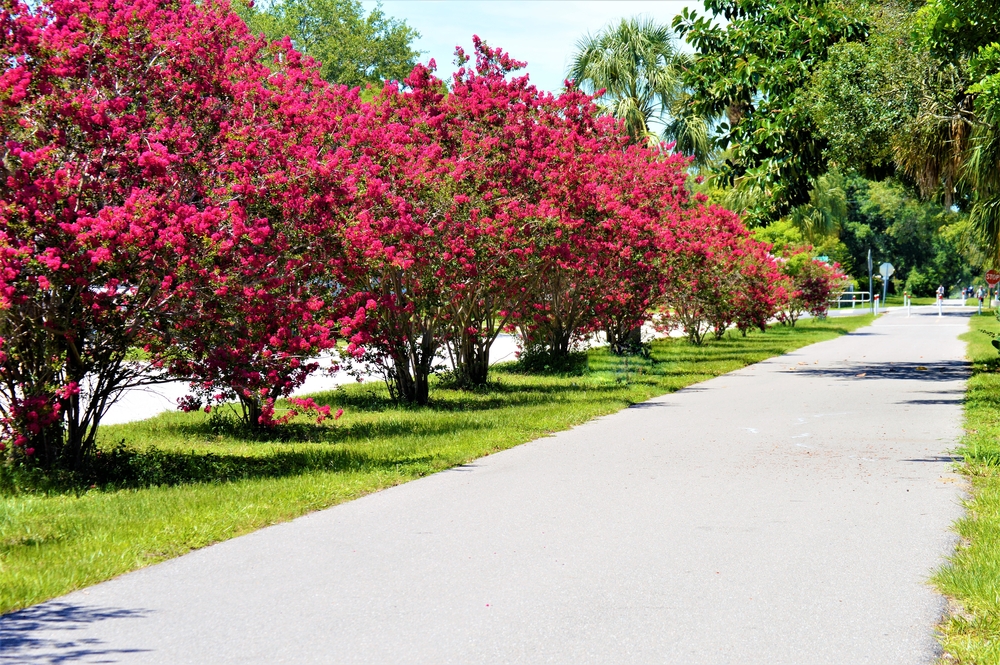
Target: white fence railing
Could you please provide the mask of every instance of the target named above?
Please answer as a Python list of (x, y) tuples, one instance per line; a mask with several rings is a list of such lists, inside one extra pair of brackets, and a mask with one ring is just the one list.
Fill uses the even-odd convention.
[(871, 293), (867, 291), (844, 291), (836, 297), (829, 300), (831, 307), (835, 305), (839, 309), (846, 307), (855, 308), (859, 306), (864, 307), (866, 304), (871, 302)]

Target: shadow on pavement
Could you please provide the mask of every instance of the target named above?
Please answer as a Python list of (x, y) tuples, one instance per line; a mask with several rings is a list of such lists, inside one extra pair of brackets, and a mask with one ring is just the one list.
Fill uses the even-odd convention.
[(948, 463), (959, 462), (963, 460), (961, 456), (941, 455), (937, 456), (931, 456), (923, 458), (906, 459), (902, 461), (911, 462), (936, 463)]
[(669, 407), (674, 405), (664, 401), (648, 401), (632, 404), (627, 408), (631, 409), (647, 409)]
[(960, 405), (965, 403), (965, 399), (960, 397), (958, 398), (926, 399), (906, 400), (897, 403), (901, 404), (924, 405)]
[[(911, 318), (938, 318), (937, 308), (936, 305), (926, 305), (922, 306), (914, 306)], [(940, 318), (967, 318), (976, 313), (972, 308), (966, 309), (950, 309), (945, 305)]]
[[(60, 665), (66, 663), (91, 662), (116, 663), (115, 654), (137, 653), (148, 651), (144, 649), (131, 649), (109, 648), (100, 640), (93, 638), (72, 639), (71, 632), (82, 629), (91, 624), (109, 619), (142, 618), (150, 613), (145, 610), (135, 610), (116, 608), (101, 608), (62, 602), (51, 602), (29, 608), (0, 617), (0, 664), (21, 665), (35, 664)], [(58, 631), (58, 637), (49, 637), (44, 634), (49, 631)]]
[(963, 380), (970, 376), (971, 370), (969, 363), (962, 361), (937, 361), (924, 364), (917, 362), (879, 363), (854, 363), (830, 367), (801, 367), (793, 373), (821, 377), (826, 377), (850, 380), (881, 379), (912, 380), (937, 382)]

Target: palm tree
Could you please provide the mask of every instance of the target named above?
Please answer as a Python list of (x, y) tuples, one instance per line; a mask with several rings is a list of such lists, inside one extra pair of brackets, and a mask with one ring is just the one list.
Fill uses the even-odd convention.
[(943, 205), (948, 208), (954, 203), (955, 197), (966, 185), (962, 177), (963, 164), (969, 149), (974, 116), (973, 96), (958, 92), (969, 86), (958, 66), (930, 61), (924, 67), (920, 82), (921, 92), (916, 115), (899, 129), (893, 140), (893, 155), (897, 166), (915, 182), (924, 198), (932, 198), (940, 194)]
[[(595, 35), (587, 35), (577, 43), (577, 51), (567, 76), (586, 93), (595, 94), (601, 90), (605, 91), (598, 102), (606, 112), (623, 121), (627, 131), (634, 141), (656, 144), (663, 140), (675, 142), (677, 150), (703, 158), (708, 154), (710, 145), (708, 122), (684, 112), (690, 95), (682, 83), (682, 72), (690, 57), (677, 50), (671, 29), (648, 18), (633, 17), (607, 26)], [(656, 120), (667, 126), (658, 136), (650, 126)]]
[(817, 244), (820, 239), (837, 233), (846, 221), (848, 216), (848, 204), (845, 178), (838, 170), (833, 170), (815, 179), (810, 194), (810, 202), (792, 209), (789, 217), (794, 225), (810, 243)]
[(939, 196), (944, 206), (949, 209), (958, 197), (964, 198), (963, 205), (969, 210), (971, 241), (978, 241), (978, 247), (994, 266), (1000, 266), (1000, 145), (1000, 105), (987, 103), (979, 105), (963, 70), (955, 64), (930, 64), (923, 77), (923, 94), (917, 116), (901, 128), (894, 141), (894, 157), (898, 166), (915, 181), (925, 199)]

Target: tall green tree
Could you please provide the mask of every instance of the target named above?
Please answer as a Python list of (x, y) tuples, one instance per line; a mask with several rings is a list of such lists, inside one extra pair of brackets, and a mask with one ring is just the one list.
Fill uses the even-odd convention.
[(920, 10), (920, 30), (926, 44), (932, 51), (958, 65), (967, 61), (969, 80), (964, 90), (966, 101), (953, 121), (967, 128), (968, 134), (961, 157), (961, 182), (970, 189), (971, 201), (970, 212), (972, 226), (980, 239), (984, 250), (995, 264), (1000, 264), (1000, 6), (993, 0), (932, 0)]
[(863, 42), (842, 42), (830, 47), (827, 59), (814, 72), (807, 94), (812, 119), (828, 143), (827, 159), (842, 170), (853, 170), (873, 180), (896, 177), (917, 189), (924, 198), (938, 200), (946, 207), (962, 202), (968, 189), (961, 180), (961, 170), (970, 132), (971, 97), (964, 91), (967, 86), (965, 62), (942, 59), (913, 39), (918, 17), (914, 4), (905, 0), (887, 0), (873, 4), (858, 4), (853, 10), (869, 25), (869, 37)]
[(818, 130), (808, 109), (806, 87), (815, 69), (826, 60), (830, 47), (841, 42), (864, 39), (867, 27), (831, 0), (705, 0), (706, 17), (688, 9), (674, 19), (673, 26), (696, 50), (692, 66), (684, 71), (685, 84), (692, 90), (691, 111), (696, 116), (719, 118), (717, 142), (726, 155), (714, 168), (721, 185), (740, 189), (752, 206), (743, 211), (749, 223), (765, 224), (788, 214), (793, 207), (808, 203), (813, 181), (827, 170), (826, 139)]
[(250, 5), (244, 1), (235, 8), (252, 30), (274, 40), (288, 36), (297, 50), (321, 62), (321, 74), (327, 81), (354, 86), (378, 85), (387, 80), (402, 80), (409, 74), (417, 62), (420, 52), (414, 49), (413, 42), (421, 35), (404, 21), (387, 16), (379, 5), (366, 14), (360, 0), (275, 0)]
[(845, 177), (839, 171), (833, 170), (817, 178), (811, 191), (809, 202), (793, 209), (788, 217), (810, 242), (815, 244), (822, 238), (838, 234), (847, 218), (848, 208)]
[(853, 169), (866, 176), (876, 180), (891, 176), (896, 172), (894, 148), (908, 122), (918, 114), (925, 73), (932, 65), (912, 44), (910, 36), (914, 26), (913, 9), (891, 2), (880, 2), (871, 7), (859, 8), (870, 30), (865, 41), (843, 41), (830, 47), (825, 60), (817, 66), (807, 87), (806, 102), (817, 129), (827, 141), (827, 157), (841, 169)]
[[(709, 151), (708, 126), (703, 120), (683, 113), (690, 95), (683, 83), (683, 70), (690, 65), (690, 58), (678, 50), (671, 28), (648, 18), (633, 17), (607, 26), (595, 35), (587, 35), (579, 41), (567, 76), (589, 95), (605, 90), (599, 102), (604, 110), (623, 121), (626, 129), (634, 141), (656, 143), (662, 140), (675, 142), (678, 150), (703, 159)], [(658, 134), (653, 127), (658, 122), (665, 126)]]
[[(841, 241), (848, 247), (859, 278), (865, 278), (866, 254), (871, 248), (876, 262), (889, 261), (896, 268), (895, 285), (919, 296), (930, 296), (940, 284), (950, 288), (969, 284), (982, 259), (967, 242), (968, 216), (935, 202), (922, 200), (912, 189), (893, 179), (876, 182), (854, 175), (845, 180), (848, 204), (848, 214), (839, 234)], [(889, 292), (896, 290), (891, 283)]]

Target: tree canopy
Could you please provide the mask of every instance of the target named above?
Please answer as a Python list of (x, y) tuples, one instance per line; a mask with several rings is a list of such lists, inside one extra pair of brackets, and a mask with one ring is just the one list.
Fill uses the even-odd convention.
[(413, 48), (413, 42), (421, 35), (404, 21), (387, 16), (379, 5), (366, 15), (360, 0), (273, 0), (269, 2), (237, 5), (236, 9), (254, 33), (263, 34), (272, 41), (288, 36), (296, 50), (319, 61), (321, 76), (327, 81), (355, 87), (369, 84), (380, 85), (383, 81), (405, 79), (417, 62), (420, 52)]
[[(690, 57), (678, 50), (671, 27), (657, 23), (653, 20), (633, 17), (607, 26), (595, 35), (587, 35), (579, 41), (567, 77), (588, 94), (596, 94), (603, 90), (598, 102), (603, 111), (622, 121), (633, 141), (657, 143), (662, 140), (674, 142), (680, 152), (703, 159), (709, 151), (707, 124), (702, 119), (683, 114), (689, 95), (683, 81), (683, 70), (690, 66)], [(664, 126), (658, 135), (653, 126), (657, 121)]]
[(961, 152), (955, 156), (961, 167), (960, 184), (968, 188), (972, 198), (970, 210), (973, 225), (985, 249), (995, 262), (1000, 261), (1000, 6), (990, 0), (933, 0), (919, 11), (920, 35), (929, 49), (957, 68), (967, 67), (967, 82), (962, 81), (955, 92), (960, 102), (944, 120), (962, 131), (957, 147)]
[(684, 80), (693, 92), (690, 111), (698, 117), (720, 118), (716, 140), (726, 156), (714, 168), (722, 184), (750, 193), (753, 204), (744, 211), (751, 223), (765, 223), (780, 218), (794, 207), (808, 202), (812, 179), (826, 172), (826, 138), (819, 132), (806, 104), (806, 86), (817, 67), (827, 59), (830, 48), (838, 42), (864, 39), (866, 25), (846, 13), (840, 6), (826, 0), (706, 0), (705, 7), (712, 15), (702, 16), (686, 8), (673, 22), (673, 26), (696, 50), (692, 66), (685, 71)]

